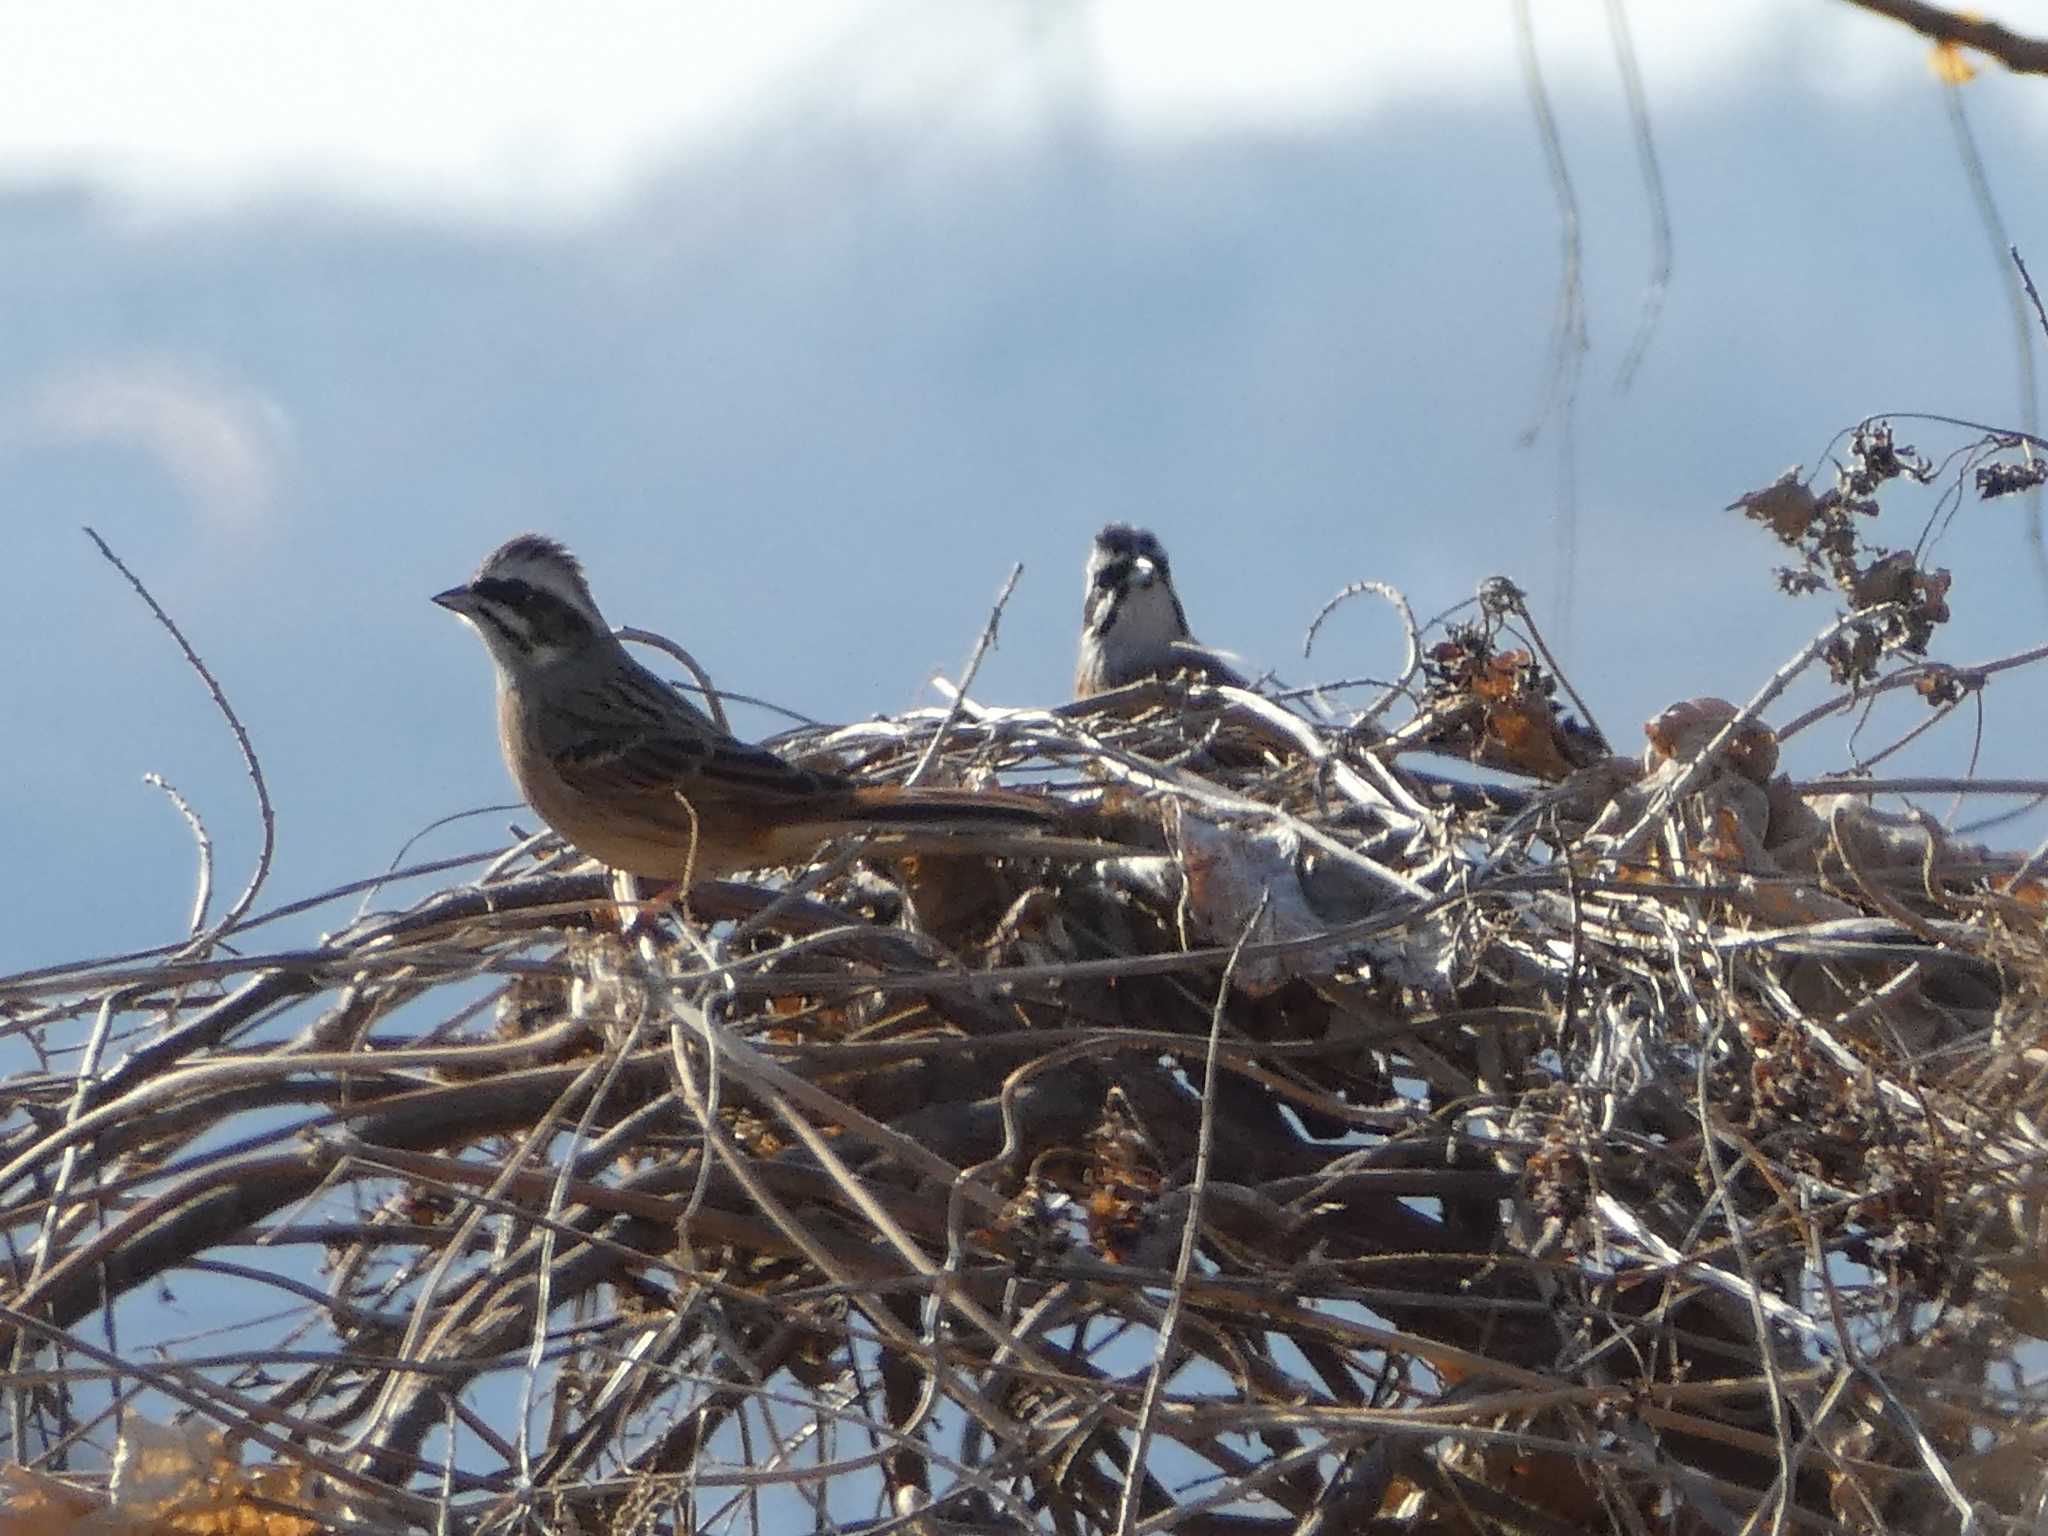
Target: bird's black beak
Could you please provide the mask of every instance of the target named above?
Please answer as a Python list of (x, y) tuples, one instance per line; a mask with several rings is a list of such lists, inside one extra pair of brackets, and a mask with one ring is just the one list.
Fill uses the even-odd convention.
[(434, 595), (430, 601), (460, 615), (472, 612), (474, 608), (474, 595), (472, 589), (466, 585), (452, 588)]

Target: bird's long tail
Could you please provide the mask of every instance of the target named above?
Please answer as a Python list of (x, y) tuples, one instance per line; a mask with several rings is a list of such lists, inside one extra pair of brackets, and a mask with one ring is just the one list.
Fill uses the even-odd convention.
[(1050, 798), (1013, 790), (890, 786), (865, 786), (849, 792), (848, 821), (866, 824), (921, 829), (939, 829), (951, 826), (969, 830), (1048, 828), (1059, 824), (1065, 815), (1062, 807)]

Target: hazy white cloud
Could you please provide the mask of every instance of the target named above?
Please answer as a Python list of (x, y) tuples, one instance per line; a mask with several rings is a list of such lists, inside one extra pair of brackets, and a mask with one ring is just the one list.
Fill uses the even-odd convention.
[[(1400, 100), (1521, 90), (1508, 6), (1401, 6), (1372, 0), (1276, 0), (1255, 9), (1207, 0), (776, 0), (771, 4), (614, 0), (596, 8), (543, 0), (435, 0), (434, 5), (366, 7), (350, 0), (10, 0), (0, 7), (0, 56), (9, 59), (8, 89), (0, 94), (0, 165), (15, 177), (83, 176), (147, 203), (322, 190), (451, 213), (546, 217), (600, 210), (678, 148), (787, 121), (909, 117), (953, 130), (1029, 128), (1056, 101), (1130, 135), (1322, 120)], [(1881, 89), (1923, 49), (1897, 27), (1844, 6), (1785, 7), (1781, 0), (1717, 0), (1705, 5), (1634, 4), (1630, 12), (1654, 104), (1665, 107), (1728, 71), (1785, 72), (1790, 53), (1823, 58), (1834, 89), (1851, 78)], [(1534, 19), (1550, 86), (1565, 99), (1615, 97), (1607, 0), (1544, 0)], [(2022, 29), (2048, 30), (2048, 0), (2007, 0), (2000, 18)]]
[(0, 444), (14, 453), (41, 447), (98, 444), (134, 448), (157, 462), (208, 516), (224, 522), (247, 522), (274, 506), (289, 457), (289, 428), (283, 410), (268, 397), (224, 385), (195, 368), (157, 357), (82, 365), (45, 378), (18, 408), (8, 412)]
[(311, 188), (472, 212), (498, 205), (582, 208), (611, 194), (643, 159), (746, 108), (847, 16), (867, 9), (841, 0), (777, 0), (765, 6), (610, 0), (603, 6), (564, 5), (557, 0), (440, 0), (420, 6), (364, 6), (351, 0), (177, 0), (9, 0), (0, 7), (0, 56), (8, 59), (8, 89), (0, 94), (0, 162), (16, 176), (86, 175), (146, 200), (226, 198)]

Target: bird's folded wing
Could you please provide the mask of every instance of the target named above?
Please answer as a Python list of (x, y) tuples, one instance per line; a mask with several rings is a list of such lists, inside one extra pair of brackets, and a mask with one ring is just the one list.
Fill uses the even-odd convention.
[(566, 744), (555, 753), (555, 764), (562, 778), (581, 792), (599, 797), (674, 792), (688, 799), (711, 797), (797, 798), (837, 787), (835, 780), (794, 767), (773, 753), (723, 736), (651, 726), (635, 730), (595, 732)]
[(1170, 647), (1177, 668), (1193, 672), (1203, 680), (1217, 685), (1244, 688), (1250, 685), (1237, 664), (1240, 658), (1192, 640), (1175, 640)]

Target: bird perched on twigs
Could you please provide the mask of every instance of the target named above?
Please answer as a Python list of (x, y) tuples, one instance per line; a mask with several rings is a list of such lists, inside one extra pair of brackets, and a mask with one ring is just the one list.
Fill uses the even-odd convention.
[(1150, 531), (1112, 522), (1096, 535), (1085, 570), (1083, 620), (1075, 685), (1076, 698), (1083, 698), (1140, 681), (1187, 672), (1209, 682), (1245, 687), (1245, 678), (1214, 651), (1193, 641), (1180, 600), (1173, 586), (1168, 559), (1158, 539)]
[(513, 538), (487, 557), (471, 581), (433, 597), (477, 630), (496, 665), (500, 745), (510, 773), (527, 802), (551, 828), (579, 851), (625, 873), (681, 884), (807, 861), (833, 838), (864, 833), (1005, 832), (1043, 828), (1059, 817), (1056, 805), (1017, 791), (859, 785), (841, 775), (798, 768), (769, 750), (737, 740), (631, 656), (600, 615), (577, 560), (555, 540), (530, 534)]

